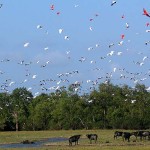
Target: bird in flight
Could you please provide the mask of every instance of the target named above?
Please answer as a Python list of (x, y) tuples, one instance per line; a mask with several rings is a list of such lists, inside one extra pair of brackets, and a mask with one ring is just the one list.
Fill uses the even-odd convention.
[(117, 3), (116, 2), (115, 0), (114, 0), (111, 2), (111, 6), (112, 6)]
[(150, 17), (150, 15), (147, 10), (143, 8), (143, 15), (147, 15), (145, 16)]
[(0, 4), (0, 8), (2, 8), (3, 4)]
[(52, 10), (54, 10), (54, 5), (51, 5), (50, 8)]

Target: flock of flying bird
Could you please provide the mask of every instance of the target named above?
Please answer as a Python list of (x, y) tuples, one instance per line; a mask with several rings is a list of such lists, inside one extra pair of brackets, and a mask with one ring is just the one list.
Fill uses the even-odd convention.
[[(100, 41), (91, 46), (87, 46), (87, 56), (80, 56), (76, 61), (72, 55), (72, 49), (64, 51), (64, 54), (68, 64), (75, 63), (77, 67), (66, 72), (57, 72), (55, 76), (56, 77), (52, 77), (53, 71), (49, 74), (48, 72), (50, 65), (55, 65), (55, 60), (60, 58), (54, 58), (54, 60), (47, 60), (43, 62), (39, 60), (35, 61), (20, 60), (19, 62), (15, 62), (16, 66), (17, 64), (19, 69), (20, 65), (23, 69), (24, 74), (19, 74), (17, 75), (22, 76), (23, 80), (21, 81), (14, 80), (10, 74), (10, 78), (5, 78), (5, 74), (9, 74), (9, 72), (6, 72), (0, 69), (0, 75), (3, 79), (0, 84), (0, 88), (1, 92), (6, 92), (10, 93), (14, 88), (24, 86), (30, 91), (34, 91), (34, 95), (35, 97), (42, 92), (49, 92), (57, 90), (62, 87), (66, 87), (70, 85), (74, 87), (75, 92), (83, 93), (87, 93), (96, 88), (99, 83), (106, 83), (113, 80), (118, 81), (123, 84), (128, 80), (129, 84), (131, 82), (135, 84), (137, 83), (141, 83), (146, 80), (150, 77), (150, 68), (146, 68), (146, 70), (142, 71), (140, 70), (148, 60), (149, 62), (149, 57), (142, 52), (138, 52), (137, 54), (142, 56), (140, 61), (134, 60), (132, 61), (132, 65), (137, 67), (137, 70), (132, 72), (128, 70), (128, 67), (123, 67), (119, 64), (120, 65), (114, 65), (113, 62), (117, 61), (121, 61), (126, 59), (126, 53), (130, 54), (130, 50), (126, 48), (126, 51), (121, 51), (122, 47), (125, 43), (126, 45), (132, 41), (128, 40), (124, 40), (127, 36), (124, 34), (120, 34), (120, 41), (117, 43), (114, 42), (108, 43), (109, 52), (99, 55), (98, 59), (89, 56), (89, 52), (95, 51), (99, 51), (101, 45)], [(57, 32), (60, 36), (60, 37), (64, 36), (63, 39), (67, 42), (71, 41), (70, 35), (66, 35), (64, 28), (59, 28)], [(13, 59), (6, 58), (0, 61), (1, 65), (7, 66), (13, 63)], [(49, 8), (52, 13), (56, 13), (57, 16), (61, 15), (61, 11), (55, 11), (55, 4), (50, 4)], [(105, 60), (110, 67), (111, 65), (111, 71), (106, 71), (102, 64)], [(146, 17), (150, 17), (149, 12), (143, 7), (143, 15)], [(30, 42), (24, 42), (23, 47), (27, 50), (30, 46)], [(37, 30), (43, 30), (44, 26), (39, 23), (36, 27)], [(125, 29), (130, 31), (130, 26), (128, 22), (125, 22)], [(39, 68), (39, 73), (32, 71), (32, 67), (34, 68), (35, 66)], [(117, 1), (112, 0), (110, 7), (117, 5)], [(47, 46), (42, 49), (46, 52), (50, 50), (49, 46)], [(93, 27), (92, 25), (88, 28), (89, 32), (93, 32)], [(84, 72), (85, 70), (81, 67), (84, 63), (87, 69), (85, 74)], [(150, 32), (148, 28), (150, 25), (147, 21), (146, 26), (147, 27), (146, 32)], [(150, 43), (150, 41), (145, 41), (144, 46), (148, 46)], [(45, 74), (46, 78), (39, 77), (41, 72), (44, 72), (41, 74)], [(77, 9), (80, 5), (75, 4), (73, 9)], [(93, 17), (89, 18), (89, 23), (94, 21)], [(94, 77), (88, 78), (88, 74), (90, 75), (91, 71)], [(121, 19), (125, 19), (125, 15), (121, 15)], [(0, 4), (0, 9), (3, 9), (3, 4)], [(119, 51), (115, 50), (117, 46), (121, 50)], [(93, 16), (99, 17), (98, 12)], [(43, 71), (44, 68), (47, 68), (47, 71)], [(48, 31), (44, 32), (49, 35)], [(146, 90), (150, 90), (148, 86)]]

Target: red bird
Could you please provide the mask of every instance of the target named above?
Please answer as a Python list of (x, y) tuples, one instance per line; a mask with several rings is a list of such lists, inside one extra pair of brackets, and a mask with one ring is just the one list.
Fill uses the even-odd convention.
[(50, 6), (51, 10), (54, 10), (54, 5), (52, 5)]
[(150, 15), (147, 11), (147, 10), (143, 8), (143, 15), (147, 15), (145, 16), (150, 17)]
[(125, 35), (123, 33), (121, 36), (121, 39), (124, 39)]
[(147, 28), (150, 24), (150, 23), (146, 23)]

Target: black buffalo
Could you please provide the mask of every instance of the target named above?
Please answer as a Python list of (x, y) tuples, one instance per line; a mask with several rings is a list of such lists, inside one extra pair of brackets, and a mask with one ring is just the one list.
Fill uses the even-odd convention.
[(150, 138), (150, 132), (148, 131), (135, 131), (137, 132), (132, 132), (132, 133), (136, 138), (137, 141), (137, 137), (140, 137), (140, 140), (145, 139), (146, 139), (147, 136), (149, 140)]
[(74, 142), (76, 146), (77, 144), (78, 146), (78, 140), (79, 140), (81, 135), (73, 135), (75, 136), (71, 136), (69, 139), (69, 144), (71, 147), (73, 142)]
[(126, 142), (126, 139), (129, 143), (130, 142), (130, 138), (132, 135), (132, 133), (127, 132), (123, 132), (122, 137), (124, 142), (124, 139)]
[(96, 144), (98, 136), (97, 134), (88, 134), (86, 135), (90, 141), (91, 144), (92, 142), (92, 140), (94, 140)]
[(115, 131), (114, 135), (114, 139), (118, 139), (116, 138), (120, 136), (121, 138), (123, 134), (123, 132), (121, 131)]

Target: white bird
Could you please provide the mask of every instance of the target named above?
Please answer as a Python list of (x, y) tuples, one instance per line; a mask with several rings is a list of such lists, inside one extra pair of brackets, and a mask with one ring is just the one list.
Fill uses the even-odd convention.
[(66, 51), (67, 56), (70, 52), (71, 51)]
[(63, 31), (63, 29), (60, 29), (58, 31), (60, 35)]
[(57, 85), (61, 83), (61, 81), (60, 79), (57, 83)]
[(115, 43), (110, 43), (112, 44), (109, 44), (109, 48), (110, 48), (115, 45), (113, 44)]
[(50, 48), (46, 47), (45, 46), (44, 50), (48, 50)]
[(35, 98), (39, 93), (40, 92), (36, 92), (34, 95)]
[(32, 87), (30, 87), (26, 90), (28, 91), (32, 90)]
[(94, 46), (98, 47), (101, 45), (97, 44)]
[(93, 50), (93, 47), (89, 47), (88, 50), (88, 51)]
[(26, 79), (22, 82), (27, 82), (29, 80)]
[(34, 80), (37, 76), (38, 75), (33, 75), (32, 77)]
[(135, 100), (131, 100), (131, 103), (135, 103), (137, 101)]
[(118, 52), (117, 55), (121, 55), (122, 53), (123, 52)]
[(144, 56), (143, 59), (144, 62), (147, 57), (148, 59), (148, 56)]
[(146, 46), (147, 45), (150, 43), (150, 41), (145, 42)]
[(126, 24), (126, 28), (129, 28), (129, 24), (127, 22)]
[(116, 2), (115, 0), (114, 0), (111, 2), (111, 6), (112, 6), (117, 3)]
[(114, 51), (111, 51), (111, 52), (106, 55), (108, 56), (112, 56), (114, 53)]
[(49, 64), (50, 61), (47, 61), (46, 64)]
[(69, 37), (67, 36), (64, 37), (65, 40), (69, 40)]
[(90, 31), (93, 31), (93, 28), (91, 27), (89, 27)]
[(150, 87), (149, 87), (145, 90), (150, 91)]
[(80, 5), (75, 4), (74, 6), (75, 8), (79, 6)]
[(26, 43), (24, 43), (24, 47), (28, 47), (30, 43), (28, 42)]
[(116, 72), (116, 69), (118, 68), (113, 68), (113, 71)]
[(43, 28), (42, 25), (37, 25), (37, 29), (42, 29)]
[(87, 83), (91, 82), (91, 80), (87, 80)]
[(9, 87), (10, 86), (16, 82), (13, 81), (9, 83)]
[(123, 41), (120, 41), (118, 44), (120, 47), (123, 43)]
[(143, 66), (144, 64), (144, 62), (142, 62), (138, 65)]
[(150, 30), (146, 30), (146, 32), (150, 32)]
[(92, 63), (96, 63), (96, 61), (92, 60), (90, 61), (91, 65)]

